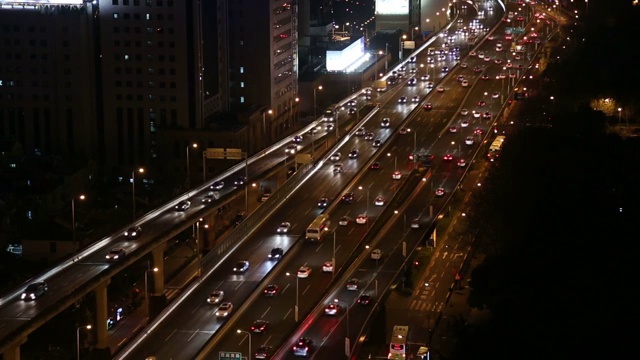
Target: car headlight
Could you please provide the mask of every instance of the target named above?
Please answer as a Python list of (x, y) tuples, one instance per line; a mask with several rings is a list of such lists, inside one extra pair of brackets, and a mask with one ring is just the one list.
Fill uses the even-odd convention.
[(21, 299), (25, 299), (27, 295), (24, 293), (21, 295)]
[(30, 297), (33, 301), (36, 297), (34, 293), (31, 293), (30, 296)]

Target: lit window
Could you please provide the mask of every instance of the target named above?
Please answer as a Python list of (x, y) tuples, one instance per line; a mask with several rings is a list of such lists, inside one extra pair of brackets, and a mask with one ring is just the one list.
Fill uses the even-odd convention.
[(244, 88), (244, 82), (240, 82), (240, 87), (243, 88)]
[(240, 99), (240, 103), (244, 103), (245, 101), (245, 100), (244, 96), (241, 96)]
[(146, 20), (151, 20), (151, 16), (148, 12), (145, 16), (146, 18)]
[(119, 18), (119, 14), (118, 13), (114, 13), (113, 16), (114, 19), (118, 19)]
[(240, 73), (244, 73), (244, 67), (240, 67)]
[(124, 60), (129, 60), (129, 55), (127, 54), (124, 55)]

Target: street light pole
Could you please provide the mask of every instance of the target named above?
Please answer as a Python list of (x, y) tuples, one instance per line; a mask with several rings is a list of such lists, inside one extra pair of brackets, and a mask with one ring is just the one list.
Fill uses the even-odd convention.
[(140, 173), (144, 173), (144, 168), (139, 168), (139, 169), (132, 171), (132, 217), (134, 221), (136, 217), (136, 206), (135, 187), (135, 176), (136, 172)]
[(252, 354), (251, 350), (252, 350), (251, 342), (251, 338), (252, 336), (250, 332), (238, 329), (237, 332), (239, 334), (243, 333), (248, 335), (248, 345), (249, 353), (247, 357), (248, 360), (252, 358)]
[[(203, 220), (204, 219), (199, 219), (196, 223), (196, 255), (198, 262), (198, 276), (202, 278), (202, 254), (200, 249), (202, 236), (202, 231), (200, 228), (200, 224)], [(203, 229), (208, 229), (208, 225), (207, 224), (203, 224)]]
[(80, 330), (83, 329), (90, 330), (92, 327), (92, 325), (86, 325), (84, 326), (78, 327), (76, 331), (77, 333), (77, 356), (77, 360), (81, 359), (80, 358)]
[(145, 287), (145, 301), (147, 317), (150, 317), (150, 302), (149, 298), (148, 281), (148, 272), (150, 271), (157, 272), (159, 268), (155, 267), (152, 269), (150, 268), (150, 264), (151, 263), (147, 262), (148, 267), (145, 271), (144, 273)]
[(388, 43), (385, 43), (385, 72), (389, 71), (388, 70)]
[(313, 91), (314, 99), (314, 120), (318, 119), (317, 118), (317, 90), (321, 90), (323, 89), (322, 85), (317, 86), (319, 87), (314, 87), (314, 93)]
[(336, 227), (333, 232), (333, 250), (332, 255), (333, 253), (332, 260), (332, 277), (335, 277), (336, 269), (336, 237), (337, 227)]
[[(76, 244), (76, 230), (75, 211), (75, 196), (72, 200), (71, 206), (72, 212), (72, 239), (73, 243), (77, 245), (79, 250), (79, 244)], [(80, 195), (79, 194), (78, 199), (83, 200), (85, 199), (85, 195)]]
[[(294, 318), (295, 322), (298, 322), (298, 316), (299, 296), (299, 278), (296, 274), (296, 299), (294, 311)], [(293, 274), (288, 272), (287, 271), (286, 276), (292, 276)]]
[(186, 156), (187, 176), (187, 183), (186, 183), (188, 192), (190, 189), (190, 164), (189, 159), (190, 152), (189, 150), (191, 147), (196, 148), (199, 146), (195, 143), (192, 144), (186, 147)]
[[(349, 310), (349, 303), (346, 301), (342, 301), (346, 306), (346, 319), (347, 317), (346, 326), (346, 343), (349, 343), (350, 345), (349, 337), (350, 333), (350, 329)], [(338, 303), (342, 300), (337, 299), (334, 299), (335, 304), (336, 303)]]

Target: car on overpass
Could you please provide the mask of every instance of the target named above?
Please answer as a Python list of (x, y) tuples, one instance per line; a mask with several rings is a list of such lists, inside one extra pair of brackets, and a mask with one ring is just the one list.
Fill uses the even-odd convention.
[(237, 264), (233, 267), (233, 271), (237, 273), (242, 273), (246, 272), (249, 268), (249, 261), (240, 261), (236, 263)]
[(175, 206), (175, 210), (181, 212), (183, 212), (189, 209), (191, 205), (191, 202), (187, 200), (182, 200), (176, 205)]
[(224, 291), (220, 290), (215, 290), (208, 295), (207, 302), (209, 304), (217, 304), (221, 303), (224, 297)]
[(131, 227), (126, 231), (124, 232), (124, 236), (128, 239), (134, 239), (138, 238), (141, 234), (142, 233), (142, 229), (141, 226), (136, 225)]
[(25, 301), (32, 301), (44, 295), (48, 291), (48, 287), (45, 281), (41, 281), (39, 282), (35, 282), (28, 285), (21, 295), (21, 299)]
[(122, 248), (116, 248), (114, 249), (113, 249), (105, 256), (106, 260), (111, 262), (114, 261), (120, 261), (124, 259), (126, 255), (126, 250)]
[(233, 310), (233, 304), (230, 302), (223, 302), (218, 308), (215, 312), (215, 316), (218, 317), (225, 318), (229, 316)]

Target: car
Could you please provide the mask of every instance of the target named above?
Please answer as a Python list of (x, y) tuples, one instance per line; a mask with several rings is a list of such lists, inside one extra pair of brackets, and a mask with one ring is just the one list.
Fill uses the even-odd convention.
[(297, 273), (297, 277), (300, 278), (308, 278), (312, 270), (309, 266), (302, 266), (298, 269)]
[(441, 197), (445, 195), (445, 193), (446, 193), (444, 188), (440, 187), (435, 190), (435, 195), (439, 197)]
[(271, 193), (269, 192), (264, 192), (261, 197), (260, 196), (259, 202), (265, 202), (271, 195)]
[(356, 217), (356, 223), (359, 224), (367, 224), (368, 220), (368, 216), (365, 214), (361, 214)]
[(411, 220), (410, 226), (412, 229), (416, 229), (420, 227), (420, 219), (418, 218)]
[(352, 192), (347, 192), (342, 196), (341, 201), (345, 203), (352, 203), (355, 199), (355, 194)]
[(373, 260), (378, 260), (382, 258), (383, 254), (383, 253), (381, 249), (375, 249), (371, 252), (370, 257)]
[(330, 157), (330, 160), (333, 161), (337, 161), (341, 160), (341, 153), (337, 152), (333, 153)]
[(348, 157), (351, 159), (356, 159), (358, 157), (359, 153), (359, 151), (354, 149), (349, 152)]
[(368, 294), (364, 293), (358, 297), (356, 302), (360, 305), (365, 306), (369, 305), (372, 301), (372, 296)]
[(224, 291), (220, 290), (216, 290), (212, 292), (211, 292), (207, 298), (207, 303), (210, 304), (216, 304), (221, 303), (224, 297)]
[(375, 136), (373, 132), (369, 132), (365, 134), (364, 139), (369, 141), (374, 139)]
[(332, 171), (334, 174), (341, 173), (344, 171), (343, 164), (341, 163), (336, 163), (338, 164), (334, 164), (332, 168)]
[(510, 73), (509, 76), (509, 78), (516, 78), (516, 73)]
[(325, 261), (322, 266), (322, 272), (333, 272), (333, 262), (331, 261)]
[(454, 160), (453, 159), (453, 155), (449, 153), (448, 153), (443, 156), (443, 160), (448, 161)]
[(142, 231), (142, 229), (141, 227), (136, 225), (131, 227), (126, 231), (124, 232), (124, 236), (129, 239), (133, 239), (137, 238), (141, 235)]
[(427, 81), (426, 83), (426, 87), (428, 88), (432, 88), (434, 87), (434, 83), (431, 81)]
[(481, 117), (481, 112), (479, 111), (473, 110), (472, 113), (474, 118), (478, 118)]
[(416, 95), (414, 95), (411, 100), (412, 103), (419, 103), (420, 101), (420, 96)]
[(457, 165), (460, 167), (465, 167), (466, 165), (466, 160), (461, 158), (459, 160), (458, 158)]
[(513, 62), (512, 64), (509, 60), (506, 65), (506, 68), (512, 68), (513, 66)]
[(303, 136), (301, 135), (297, 135), (292, 138), (292, 142), (295, 144), (299, 144), (302, 143), (303, 139)]
[(357, 129), (355, 133), (355, 136), (364, 136), (366, 133), (366, 129), (363, 127), (361, 127)]
[(433, 109), (433, 105), (430, 103), (426, 103), (423, 107), (423, 108), (425, 111), (429, 111)]
[(273, 357), (274, 351), (273, 347), (265, 345), (261, 345), (257, 350), (254, 355), (255, 359), (270, 359), (272, 355)]
[(202, 199), (202, 203), (211, 203), (215, 200), (219, 199), (220, 196), (218, 192), (216, 191), (209, 191)]
[(285, 149), (285, 153), (290, 154), (295, 154), (297, 152), (298, 146), (299, 145), (293, 144), (289, 144)]
[(465, 79), (464, 75), (458, 75), (456, 78), (456, 79), (458, 82), (462, 82), (464, 79), (465, 81)]
[(501, 59), (497, 59), (497, 57), (494, 61), (494, 63), (500, 65), (498, 64), (502, 64), (502, 60)]
[(438, 86), (436, 90), (439, 92), (444, 92), (445, 90), (444, 86), (440, 85), (441, 86)]
[(296, 342), (293, 347), (293, 352), (295, 356), (308, 356), (310, 352), (313, 345), (313, 341), (310, 338), (302, 337)]
[(370, 165), (370, 169), (375, 170), (377, 170), (381, 168), (381, 166), (380, 162), (374, 162)]
[(340, 307), (339, 305), (334, 303), (330, 303), (325, 307), (324, 312), (327, 315), (333, 316), (337, 314), (340, 309)]
[(233, 310), (233, 304), (229, 302), (223, 302), (217, 309), (215, 312), (215, 316), (225, 318), (229, 316)]
[(233, 220), (234, 227), (236, 227), (242, 223), (246, 217), (246, 212), (241, 210), (238, 210)]
[(429, 75), (422, 75), (420, 78), (421, 81), (428, 81), (429, 79)]
[(514, 57), (514, 60), (521, 60), (521, 56), (518, 54), (517, 53)]
[(383, 118), (381, 121), (381, 126), (384, 127), (389, 127), (391, 122), (390, 118)]
[(329, 123), (330, 124), (326, 124), (325, 127), (325, 131), (327, 131), (328, 132), (333, 130), (334, 129), (334, 125)]
[(264, 295), (268, 297), (272, 297), (277, 295), (279, 291), (279, 287), (277, 285), (273, 284), (268, 284), (264, 289), (263, 291)]
[(402, 96), (398, 99), (398, 103), (403, 104), (407, 103), (407, 98), (408, 100), (407, 96)]
[(346, 285), (346, 289), (351, 291), (355, 291), (359, 289), (360, 280), (356, 278), (352, 278), (348, 280)]
[(448, 66), (442, 66), (441, 71), (443, 73), (447, 73), (449, 70)]
[(471, 56), (475, 56), (478, 54), (474, 51), (472, 51), (468, 54)]
[(458, 131), (458, 127), (454, 125), (449, 127), (449, 132), (452, 133), (457, 133)]
[(209, 188), (213, 190), (219, 190), (223, 189), (225, 184), (224, 183), (223, 181), (215, 181)]
[(311, 135), (315, 134), (319, 132), (321, 128), (320, 126), (316, 126), (316, 127), (310, 129), (307, 133)]
[(183, 212), (189, 209), (191, 205), (191, 202), (187, 200), (182, 200), (176, 205), (175, 206), (175, 210), (181, 212)]
[(282, 222), (278, 227), (276, 231), (277, 231), (278, 234), (287, 234), (291, 227), (291, 224), (288, 222)]
[(110, 250), (110, 251), (105, 257), (107, 261), (120, 261), (124, 259), (126, 255), (126, 250), (122, 248), (117, 248)]
[(480, 100), (477, 104), (478, 107), (482, 107), (486, 105), (486, 101)]
[(483, 119), (485, 119), (486, 120), (491, 119), (492, 116), (490, 112), (486, 112), (482, 115)]
[(402, 174), (401, 172), (396, 170), (392, 174), (392, 179), (395, 180), (400, 180), (402, 178)]
[(339, 220), (338, 224), (341, 226), (346, 226), (350, 223), (351, 219), (350, 217), (346, 216), (342, 216)]
[(476, 128), (475, 130), (474, 128), (473, 134), (476, 135), (481, 135), (483, 134), (483, 130), (480, 128)]
[(237, 273), (242, 273), (246, 272), (249, 268), (249, 261), (243, 260), (245, 261), (241, 261), (237, 262), (233, 268), (233, 271)]
[(502, 73), (500, 73), (497, 77), (497, 79), (504, 79), (506, 78), (506, 74)]
[(484, 59), (485, 62), (487, 62), (491, 61), (491, 58), (489, 56), (485, 56)]
[(473, 69), (474, 72), (478, 73), (483, 71), (483, 68), (479, 66), (475, 66)]
[(269, 321), (261, 319), (257, 319), (259, 320), (255, 320), (253, 324), (251, 325), (250, 330), (253, 333), (264, 333), (267, 329), (269, 325)]
[(375, 139), (372, 144), (373, 147), (380, 147), (382, 144), (382, 140), (379, 139)]
[(327, 197), (323, 197), (319, 199), (318, 203), (318, 207), (321, 209), (325, 209), (328, 207), (329, 203), (329, 199)]
[(410, 86), (415, 86), (417, 81), (413, 76), (412, 78), (411, 78), (407, 81), (407, 85)]
[(48, 290), (48, 285), (43, 280), (39, 282), (35, 282), (28, 285), (25, 289), (21, 295), (21, 300), (26, 301), (32, 301), (44, 295)]
[(461, 127), (468, 127), (469, 125), (469, 121), (467, 120), (462, 120), (460, 124)]
[(399, 129), (399, 133), (400, 135), (404, 135), (408, 133), (409, 131), (409, 129), (404, 127)]
[(468, 79), (467, 81), (466, 79), (462, 81), (461, 84), (462, 87), (468, 87), (469, 85)]
[(474, 140), (473, 136), (467, 136), (465, 140), (465, 144), (468, 145), (473, 145), (475, 141)]
[(374, 204), (377, 206), (384, 206), (386, 201), (385, 197), (381, 196), (379, 196), (375, 198)]
[(500, 97), (500, 93), (498, 92), (493, 92), (491, 96), (492, 98), (496, 99)]
[(489, 80), (490, 79), (489, 75), (485, 74), (484, 73), (481, 77), (481, 79), (485, 80)]
[(351, 98), (353, 99), (348, 100), (346, 104), (349, 107), (355, 107), (357, 104), (357, 99), (355, 98)]
[(479, 52), (478, 55), (478, 57), (483, 58), (484, 58), (484, 53), (483, 52)]
[(462, 110), (461, 108), (460, 114), (463, 116), (465, 116), (469, 114), (469, 113), (468, 109), (464, 108)]
[(464, 62), (460, 64), (461, 68), (467, 68), (468, 66), (469, 65), (465, 62)]

